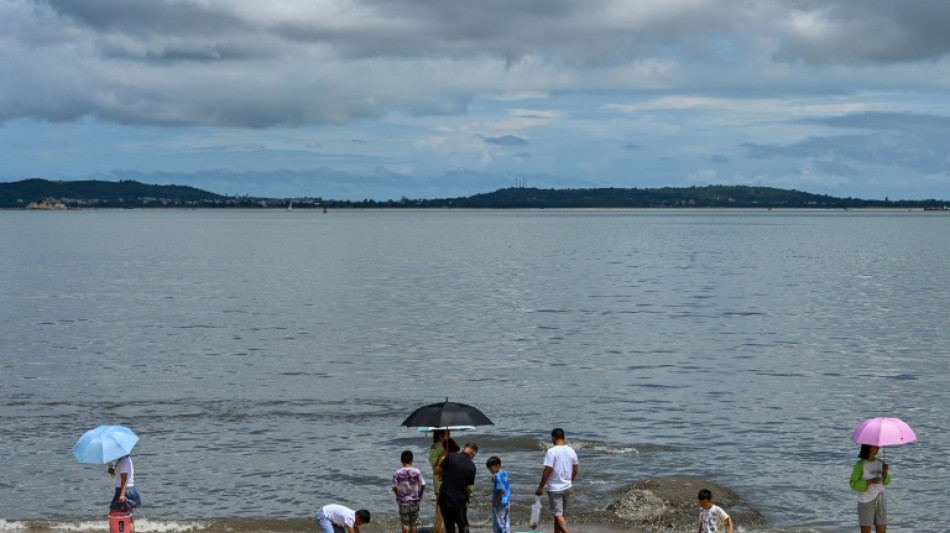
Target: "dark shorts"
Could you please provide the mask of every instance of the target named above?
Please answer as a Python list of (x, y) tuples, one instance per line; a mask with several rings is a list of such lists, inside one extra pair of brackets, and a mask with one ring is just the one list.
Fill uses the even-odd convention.
[(399, 512), (401, 525), (411, 527), (417, 525), (419, 513), (419, 503), (410, 503), (412, 504), (399, 505)]
[(116, 488), (110, 506), (110, 510), (129, 511), (141, 505), (141, 498), (134, 486), (126, 487), (126, 500), (123, 504), (118, 501), (121, 490), (120, 488)]
[(465, 504), (459, 507), (455, 507), (444, 504), (440, 504), (443, 519), (446, 533), (469, 533), (470, 529), (467, 514), (467, 505)]

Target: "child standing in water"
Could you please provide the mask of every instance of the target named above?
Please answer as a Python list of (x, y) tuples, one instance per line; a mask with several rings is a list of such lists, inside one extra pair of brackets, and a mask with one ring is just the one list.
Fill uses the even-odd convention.
[(510, 529), (510, 483), (506, 471), (502, 470), (500, 457), (495, 456), (491, 456), (486, 463), (486, 466), (492, 474), (493, 483), (492, 496), (492, 521), (493, 533), (509, 533)]
[(886, 533), (886, 502), (884, 492), (884, 486), (890, 484), (890, 477), (888, 471), (888, 465), (876, 457), (880, 447), (862, 444), (859, 454), (859, 459), (853, 469), (850, 479), (850, 485), (852, 489), (858, 492), (858, 503), (857, 507), (860, 531), (862, 533), (870, 533), (871, 525), (875, 526), (876, 533)]
[(392, 489), (396, 496), (402, 528), (402, 533), (416, 533), (419, 513), (419, 504), (426, 485), (421, 471), (413, 466), (414, 455), (410, 450), (404, 450), (401, 455), (402, 468), (394, 473), (392, 481)]
[(720, 507), (713, 503), (711, 491), (707, 489), (701, 489), (698, 494), (699, 506), (701, 507), (700, 516), (699, 533), (718, 533), (726, 529), (726, 525), (728, 525), (728, 533), (733, 533), (733, 525), (731, 517)]

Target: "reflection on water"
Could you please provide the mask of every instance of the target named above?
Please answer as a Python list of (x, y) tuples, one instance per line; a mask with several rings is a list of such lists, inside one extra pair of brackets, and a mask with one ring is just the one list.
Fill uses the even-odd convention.
[[(579, 451), (578, 507), (592, 522), (623, 485), (638, 479), (677, 474), (703, 476), (738, 490), (782, 531), (839, 531), (853, 525), (854, 498), (845, 481), (857, 454), (849, 433), (866, 416), (899, 416), (914, 426), (920, 442), (886, 451), (895, 480), (888, 489), (892, 531), (944, 531), (936, 510), (947, 483), (937, 451), (946, 449), (948, 265), (950, 217), (920, 212), (548, 210), (540, 211), (340, 211), (328, 213), (241, 211), (89, 211), (58, 213), (0, 212), (0, 388), (4, 437), (0, 443), (0, 519), (56, 519), (97, 518), (112, 493), (104, 468), (74, 463), (68, 451), (82, 432), (103, 422), (131, 425), (142, 438), (136, 450), (136, 481), (147, 505), (139, 513), (156, 531), (182, 520), (251, 520), (253, 530), (291, 530), (330, 500), (367, 507), (396, 524), (388, 483), (403, 448), (425, 457), (428, 436), (398, 425), (414, 407), (447, 398), (477, 405), (497, 423), (459, 436), (479, 442), (482, 456), (500, 455), (512, 479), (516, 518), (530, 506), (550, 428), (562, 425)], [(479, 469), (474, 520), (487, 518), (488, 470)]]

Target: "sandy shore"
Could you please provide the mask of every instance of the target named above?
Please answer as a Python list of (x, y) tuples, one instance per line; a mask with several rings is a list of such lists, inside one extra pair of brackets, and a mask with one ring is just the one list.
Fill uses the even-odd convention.
[[(651, 533), (651, 532), (639, 529), (633, 529), (616, 524), (598, 524), (576, 523), (569, 523), (569, 529), (571, 533)], [(548, 533), (553, 531), (553, 524), (544, 524), (541, 528), (533, 530), (523, 527), (519, 528), (512, 525), (511, 533)], [(470, 526), (470, 533), (492, 533), (491, 527), (485, 527), (481, 524)], [(432, 533), (432, 527), (419, 527), (417, 533)]]
[[(697, 528), (699, 511), (697, 496), (700, 489), (712, 490), (714, 502), (728, 510), (734, 521), (746, 527), (765, 525), (767, 521), (760, 511), (747, 503), (738, 493), (727, 487), (700, 478), (685, 476), (671, 476), (663, 478), (644, 479), (630, 484), (622, 489), (618, 499), (598, 509), (575, 507), (573, 517), (569, 509), (568, 518), (571, 533), (660, 533), (689, 531)], [(553, 519), (546, 509), (542, 511), (540, 529), (541, 533), (553, 531)], [(490, 524), (485, 521), (472, 521), (471, 530), (477, 533), (491, 533)], [(524, 523), (518, 524), (512, 523), (511, 533), (521, 533), (530, 531)], [(473, 515), (486, 516), (488, 509), (479, 509), (478, 513), (470, 513), (470, 519)], [(420, 533), (431, 533), (431, 527), (424, 532), (420, 527)]]

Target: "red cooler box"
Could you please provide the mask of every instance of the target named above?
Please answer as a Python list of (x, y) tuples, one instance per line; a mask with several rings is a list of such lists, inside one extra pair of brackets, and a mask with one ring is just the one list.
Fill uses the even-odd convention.
[(114, 510), (110, 512), (108, 517), (109, 521), (110, 533), (128, 533), (133, 519), (132, 512), (130, 511), (118, 511)]

